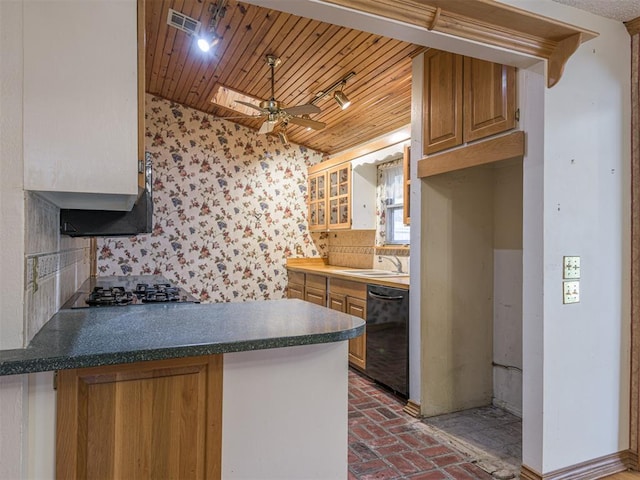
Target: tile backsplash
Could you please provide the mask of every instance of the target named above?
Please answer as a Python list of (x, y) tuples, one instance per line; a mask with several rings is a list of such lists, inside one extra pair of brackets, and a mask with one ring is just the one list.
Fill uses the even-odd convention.
[(333, 231), (328, 233), (328, 256), (329, 264), (332, 265), (356, 268), (364, 268), (368, 269), (373, 268), (373, 259), (375, 236), (375, 230), (345, 230), (343, 231)]
[(88, 239), (77, 239), (59, 235), (59, 208), (32, 193), (27, 193), (25, 201), (26, 221), (25, 276), (24, 296), (25, 300), (24, 316), (25, 328), (25, 342), (28, 343), (42, 326), (56, 313), (59, 308), (89, 276), (90, 255)]
[(396, 263), (400, 262), (403, 272), (409, 272), (409, 259), (410, 249), (404, 246), (392, 247), (387, 246), (381, 247), (375, 246), (376, 236), (376, 230), (344, 230), (328, 232), (327, 237), (328, 263), (332, 265), (356, 268), (391, 270), (397, 270)]

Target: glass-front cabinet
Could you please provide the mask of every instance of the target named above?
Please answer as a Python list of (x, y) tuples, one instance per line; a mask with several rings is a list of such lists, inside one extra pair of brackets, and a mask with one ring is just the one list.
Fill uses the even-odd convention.
[(347, 163), (338, 166), (328, 171), (328, 175), (329, 193), (328, 197), (329, 207), (328, 229), (346, 228), (350, 228), (351, 224), (351, 215), (350, 206), (351, 202), (350, 195), (351, 171), (351, 164)]
[(327, 226), (326, 207), (327, 209), (326, 184), (326, 180), (327, 176), (326, 172), (320, 172), (313, 175), (310, 175), (308, 180), (309, 188), (308, 213), (309, 223), (309, 228), (311, 231), (326, 230)]
[(321, 231), (329, 229), (347, 229), (351, 227), (351, 163), (345, 163), (330, 169), (320, 171), (309, 175), (308, 180), (308, 218), (310, 231)]

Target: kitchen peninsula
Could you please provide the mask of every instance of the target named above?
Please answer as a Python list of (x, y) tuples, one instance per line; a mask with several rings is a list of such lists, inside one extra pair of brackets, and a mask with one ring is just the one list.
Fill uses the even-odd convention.
[(27, 348), (0, 351), (0, 375), (58, 370), (58, 435), (56, 461), (58, 478), (79, 478), (96, 475), (114, 478), (157, 478), (163, 475), (176, 478), (345, 478), (347, 473), (347, 341), (364, 333), (363, 320), (297, 300), (212, 304), (161, 304), (59, 311), (37, 334)]

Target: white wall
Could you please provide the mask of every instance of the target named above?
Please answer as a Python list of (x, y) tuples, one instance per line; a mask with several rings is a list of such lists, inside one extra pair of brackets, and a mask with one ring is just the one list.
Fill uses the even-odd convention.
[(224, 359), (222, 475), (223, 479), (275, 479), (282, 480), (323, 479), (330, 480), (347, 478), (348, 390), (347, 341), (334, 343), (225, 354)]
[[(555, 88), (542, 90), (541, 75), (533, 69), (527, 72), (531, 88), (526, 94), (527, 154), (524, 164), (524, 279), (523, 299), (524, 321), (524, 393), (523, 462), (542, 474), (628, 448), (629, 405), (629, 247), (630, 70), (629, 37), (623, 25), (548, 1), (535, 0), (507, 2), (536, 12), (598, 31), (599, 37), (582, 45), (568, 63), (563, 77)], [(582, 260), (581, 299), (579, 304), (562, 305), (562, 255), (580, 255)], [(544, 133), (539, 127), (544, 113)]]
[(522, 415), (522, 190), (522, 160), (518, 159), (514, 161), (500, 162), (493, 170), (493, 261), (494, 267), (493, 294), (493, 404), (520, 416)]
[[(22, 58), (20, 54), (22, 47), (21, 33), (22, 19), (22, 4), (18, 2), (0, 2), (0, 43), (2, 50), (0, 57), (0, 288), (3, 293), (0, 297), (0, 348), (19, 348), (23, 346), (22, 290), (23, 283), (24, 233), (24, 196), (22, 188)], [(22, 478), (24, 470), (23, 461), (23, 416), (26, 411), (26, 376), (0, 377), (0, 478)]]
[[(22, 348), (88, 275), (88, 241), (61, 238), (59, 234), (59, 209), (32, 194), (25, 195), (23, 188), (23, 62), (22, 54), (23, 34), (23, 3), (18, 1), (0, 1), (0, 172), (0, 311), (0, 349)], [(0, 479), (53, 478), (53, 426), (55, 407), (55, 396), (52, 383), (52, 372), (38, 375), (0, 377)]]

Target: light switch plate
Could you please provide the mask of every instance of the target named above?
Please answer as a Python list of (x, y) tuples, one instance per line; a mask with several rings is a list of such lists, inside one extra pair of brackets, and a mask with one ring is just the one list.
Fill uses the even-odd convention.
[(580, 300), (579, 281), (563, 281), (563, 304), (578, 303)]
[(563, 256), (563, 279), (576, 279), (580, 278), (580, 256)]

